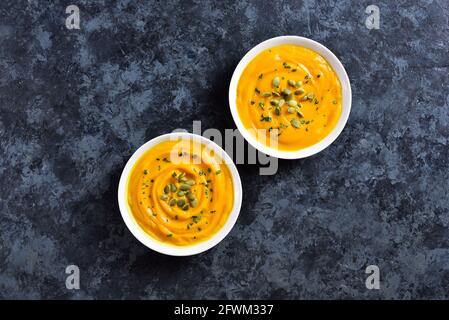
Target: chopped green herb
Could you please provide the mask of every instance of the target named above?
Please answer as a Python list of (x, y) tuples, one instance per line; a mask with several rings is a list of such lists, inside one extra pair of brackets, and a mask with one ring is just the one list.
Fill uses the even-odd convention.
[(271, 122), (272, 120), (273, 119), (269, 116), (265, 116), (261, 115), (261, 120), (259, 121), (264, 122), (264, 121), (267, 122)]

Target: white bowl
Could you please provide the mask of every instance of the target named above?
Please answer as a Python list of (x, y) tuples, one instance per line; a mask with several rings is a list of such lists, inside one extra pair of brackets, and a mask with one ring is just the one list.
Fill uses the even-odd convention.
[[(264, 153), (278, 158), (289, 159), (295, 159), (304, 158), (315, 154), (321, 151), (330, 145), (339, 135), (345, 126), (349, 116), (351, 107), (352, 97), (350, 82), (347, 74), (343, 66), (339, 60), (329, 49), (317, 42), (303, 37), (295, 36), (281, 36), (266, 40), (253, 48), (241, 59), (234, 72), (231, 81), (229, 89), (229, 103), (232, 115), (238, 129), (249, 144), (258, 150)], [(237, 88), (239, 80), (248, 63), (252, 61), (258, 54), (265, 50), (275, 46), (283, 45), (284, 44), (289, 44), (302, 46), (311, 49), (319, 54), (326, 59), (336, 73), (341, 83), (342, 89), (342, 113), (334, 129), (323, 139), (317, 143), (306, 148), (295, 151), (283, 151), (271, 148), (258, 141), (244, 126), (239, 116), (236, 103), (237, 95)]]
[[(232, 229), (238, 217), (241, 208), (242, 196), (242, 187), (240, 177), (236, 167), (232, 160), (226, 152), (214, 142), (201, 136), (189, 133), (180, 132), (161, 135), (149, 141), (140, 147), (131, 157), (125, 166), (120, 179), (118, 191), (118, 196), (119, 208), (123, 219), (126, 225), (133, 235), (143, 244), (149, 248), (160, 253), (173, 256), (187, 256), (197, 254), (205, 251), (213, 247), (223, 240)], [(224, 226), (215, 234), (207, 240), (190, 246), (175, 246), (163, 243), (153, 238), (142, 229), (135, 219), (127, 203), (126, 188), (127, 181), (132, 168), (136, 162), (145, 152), (161, 142), (180, 139), (178, 138), (191, 139), (196, 142), (199, 142), (210, 147), (215, 153), (220, 155), (229, 169), (231, 174), (234, 188), (234, 206)]]

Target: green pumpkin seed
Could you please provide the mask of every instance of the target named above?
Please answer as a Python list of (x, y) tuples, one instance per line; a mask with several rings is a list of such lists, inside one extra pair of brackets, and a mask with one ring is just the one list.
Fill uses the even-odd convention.
[(270, 101), (270, 104), (273, 106), (278, 106), (279, 104), (279, 100), (275, 99), (274, 99)]
[(288, 84), (293, 87), (297, 86), (296, 85), (296, 82), (293, 80), (288, 80)]
[(169, 201), (169, 205), (171, 206), (175, 206), (177, 202), (175, 198), (174, 200), (173, 198)]
[(185, 191), (191, 190), (190, 189), (191, 187), (192, 186), (186, 183), (182, 183), (180, 186), (180, 190)]
[(160, 197), (160, 199), (164, 201), (168, 199), (168, 196), (164, 194), (163, 193)]
[(179, 197), (183, 197), (186, 193), (185, 191), (178, 191), (177, 194)]
[(280, 107), (282, 107), (284, 105), (285, 101), (284, 99), (280, 99), (278, 105)]
[(301, 89), (295, 90), (294, 94), (296, 95), (300, 95), (304, 93), (305, 92), (304, 89), (300, 88)]
[(276, 88), (278, 88), (280, 84), (280, 80), (279, 77), (275, 77), (272, 81), (273, 86)]
[(297, 81), (296, 83), (296, 87), (301, 87), (302, 85), (302, 81)]
[(275, 97), (280, 97), (280, 93), (276, 92), (277, 91), (272, 91), (272, 95)]
[(183, 211), (187, 211), (189, 209), (189, 205), (187, 204), (185, 204), (182, 208)]
[(312, 92), (311, 92), (307, 94), (307, 98), (310, 100), (313, 100), (315, 98), (315, 94)]
[(177, 190), (177, 188), (175, 184), (171, 183), (170, 186), (170, 191), (172, 192), (176, 192)]
[(177, 206), (181, 208), (182, 208), (185, 204), (186, 203), (184, 199), (181, 199), (177, 200)]
[(167, 184), (164, 188), (164, 193), (167, 194), (170, 192), (170, 186), (168, 185)]
[(279, 116), (281, 113), (281, 109), (278, 105), (275, 109), (275, 114)]
[(290, 100), (288, 103), (289, 106), (292, 107), (296, 107), (298, 103), (297, 102), (296, 100)]
[(195, 199), (194, 199), (190, 201), (190, 204), (192, 208), (196, 207), (198, 204), (197, 200)]
[(269, 92), (265, 92), (261, 95), (264, 97), (270, 97), (271, 95), (271, 93)]
[(297, 110), (295, 108), (291, 107), (290, 107), (287, 109), (288, 113), (292, 114)]
[(185, 183), (191, 186), (195, 185), (196, 182), (194, 181), (196, 180), (190, 179), (185, 182)]
[(293, 118), (290, 122), (293, 127), (298, 128), (300, 127), (300, 124), (298, 120), (294, 118), (294, 120)]
[(178, 176), (178, 182), (181, 182), (181, 178), (182, 180), (185, 175), (186, 174), (182, 172), (182, 174), (181, 172)]
[(255, 91), (256, 93), (260, 94), (260, 91), (256, 86)]
[(286, 88), (284, 89), (283, 89), (282, 93), (284, 96), (288, 96), (291, 95), (292, 92), (290, 92), (292, 91)]
[(190, 201), (191, 200), (195, 199), (195, 195), (193, 193), (189, 192), (187, 193), (187, 197)]
[(302, 118), (304, 117), (303, 113), (302, 112), (298, 110), (297, 113), (298, 116)]

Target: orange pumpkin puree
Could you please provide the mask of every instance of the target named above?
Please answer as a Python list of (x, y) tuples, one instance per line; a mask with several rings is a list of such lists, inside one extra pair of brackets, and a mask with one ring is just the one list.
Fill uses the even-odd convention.
[(137, 161), (131, 171), (127, 185), (127, 196), (129, 208), (140, 227), (153, 238), (159, 241), (176, 246), (183, 246), (192, 245), (210, 238), (221, 229), (227, 220), (234, 204), (232, 176), (227, 165), (221, 157), (203, 144), (184, 139), (183, 140), (162, 142), (146, 152)]
[[(335, 72), (329, 64), (321, 55), (310, 49), (295, 45), (280, 45), (266, 50), (257, 55), (246, 67), (239, 80), (237, 90), (237, 107), (239, 115), (244, 125), (261, 143), (270, 146), (267, 142), (270, 136), (277, 136), (277, 149), (287, 151), (295, 151), (315, 144), (328, 135), (335, 126), (342, 112), (342, 101), (341, 84)], [(265, 129), (262, 135), (256, 133), (261, 129)]]

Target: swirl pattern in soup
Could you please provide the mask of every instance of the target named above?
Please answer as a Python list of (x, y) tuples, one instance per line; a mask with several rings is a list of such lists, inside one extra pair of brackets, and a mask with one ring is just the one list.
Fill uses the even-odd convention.
[[(342, 109), (342, 101), (341, 84), (337, 75), (330, 65), (323, 57), (313, 50), (295, 45), (279, 45), (266, 50), (257, 55), (246, 67), (239, 80), (237, 88), (237, 107), (239, 115), (246, 129), (262, 143), (276, 149), (288, 151), (296, 151), (315, 144), (324, 138), (332, 131), (341, 115)], [(263, 128), (263, 134), (259, 133)]]
[(186, 139), (175, 141), (165, 141), (155, 146), (140, 157), (132, 169), (127, 184), (127, 194), (128, 204), (134, 218), (144, 231), (156, 240), (176, 246), (183, 246), (192, 245), (208, 239), (220, 230), (227, 220), (234, 204), (232, 176), (228, 167), (221, 156), (203, 144)]

